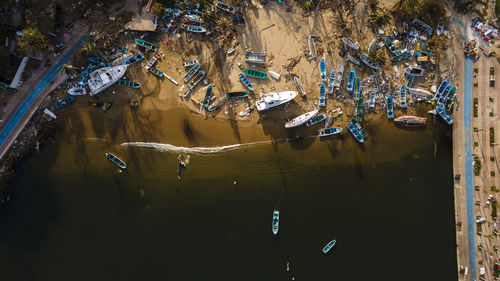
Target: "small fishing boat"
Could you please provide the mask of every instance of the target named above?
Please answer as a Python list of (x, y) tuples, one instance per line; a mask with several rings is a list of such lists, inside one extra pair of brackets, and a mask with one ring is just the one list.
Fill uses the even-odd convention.
[(273, 71), (269, 70), (268, 71), (269, 75), (273, 78), (278, 81), (280, 79), (281, 75)]
[(205, 27), (192, 25), (188, 25), (186, 28), (187, 31), (195, 33), (203, 33), (207, 32), (207, 29)]
[(217, 8), (230, 13), (235, 13), (237, 9), (224, 3), (219, 1), (214, 1), (214, 5), (215, 4)]
[(355, 81), (355, 85), (354, 98), (355, 100), (359, 99), (360, 95), (361, 82), (360, 77), (357, 77)]
[(412, 76), (410, 75), (419, 76), (423, 76), (425, 72), (424, 69), (423, 69), (419, 67), (413, 66), (414, 67), (409, 67), (404, 69), (404, 70), (405, 75)]
[(326, 84), (327, 80), (326, 63), (323, 57), (320, 62), (320, 72), (321, 80), (324, 84), (325, 82)]
[(370, 96), (369, 103), (369, 108), (373, 108), (375, 107), (376, 97), (376, 93), (374, 92), (372, 92)]
[(373, 39), (369, 45), (368, 50), (369, 53), (371, 54), (375, 54), (377, 50), (377, 40), (375, 39)]
[(156, 56), (153, 56), (147, 64), (145, 68), (147, 69), (145, 70), (147, 70), (152, 67), (153, 67), (157, 60)]
[(155, 51), (159, 49), (159, 47), (154, 44), (144, 40), (140, 39), (135, 39), (135, 43), (140, 46), (146, 48), (146, 49)]
[(360, 132), (359, 132), (357, 127), (352, 123), (349, 123), (347, 127), (348, 129), (358, 142), (362, 143), (364, 142), (364, 138)]
[(387, 98), (387, 113), (388, 119), (392, 119), (394, 118), (393, 105), (393, 97), (390, 93)]
[(243, 73), (248, 76), (260, 79), (267, 79), (267, 74), (263, 72), (252, 69), (246, 69), (242, 71), (244, 72)]
[(346, 60), (358, 66), (360, 66), (360, 62), (353, 57), (349, 55), (347, 55), (346, 58)]
[[(311, 111), (296, 117), (291, 120), (285, 124), (285, 128), (292, 128), (300, 126), (311, 120), (319, 111), (319, 109), (317, 109), (312, 111)], [(316, 122), (317, 123), (321, 121)]]
[(405, 60), (409, 58), (408, 52), (405, 51), (403, 52), (398, 56), (395, 56), (391, 58), (392, 63), (393, 62), (396, 62), (401, 60)]
[(411, 88), (413, 84), (415, 77), (414, 75), (411, 75), (408, 80), (407, 83), (406, 88)]
[(384, 40), (387, 47), (391, 52), (392, 53), (396, 56), (402, 55), (401, 54), (401, 52), (399, 50), (390, 39), (389, 37), (385, 37)]
[(325, 254), (329, 252), (334, 246), (336, 244), (336, 240), (333, 240), (329, 242), (323, 247), (322, 252)]
[(376, 62), (372, 61), (368, 55), (363, 53), (359, 53), (358, 56), (362, 62), (372, 69), (377, 70), (379, 69), (379, 64)]
[(340, 64), (337, 73), (335, 83), (335, 88), (340, 88), (343, 76), (344, 68), (344, 64)]
[(326, 87), (324, 83), (321, 83), (320, 87), (319, 96), (319, 106), (323, 107), (326, 106)]
[(449, 82), (449, 79), (447, 78), (441, 83), (438, 89), (435, 94), (434, 99), (435, 100), (439, 100), (442, 95), (444, 91), (447, 87)]
[(364, 111), (363, 108), (363, 98), (359, 97), (361, 98), (358, 98), (356, 112), (356, 120), (361, 122)]
[(353, 66), (349, 72), (347, 85), (346, 89), (348, 92), (352, 92), (354, 87), (355, 75), (355, 69)]
[(438, 36), (442, 34), (444, 29), (444, 25), (438, 25), (436, 28), (436, 33)]
[(436, 111), (440, 117), (441, 116), (444, 119), (447, 124), (451, 125), (455, 122), (454, 121), (446, 112), (441, 106), (437, 106), (436, 109)]
[(104, 63), (105, 59), (104, 61), (104, 58), (100, 57), (91, 57), (87, 59), (89, 60), (89, 61), (93, 63)]
[(142, 85), (138, 82), (126, 80), (118, 80), (118, 85), (123, 86), (134, 88), (140, 88), (141, 86)]
[(214, 111), (224, 104), (227, 100), (227, 98), (228, 97), (224, 96), (220, 98), (218, 98), (220, 99), (210, 105), (207, 110), (207, 111), (211, 112)]
[(331, 95), (334, 91), (334, 86), (335, 82), (336, 74), (335, 70), (332, 70), (330, 74), (328, 84), (327, 93)]
[(299, 93), (305, 100), (306, 102), (307, 100), (306, 92), (298, 77), (296, 76), (294, 76), (294, 82)]
[(249, 92), (245, 91), (237, 91), (235, 92), (227, 92), (226, 95), (227, 98), (238, 98), (247, 97), (249, 94)]
[(202, 23), (202, 19), (199, 15), (193, 14), (189, 14), (191, 15), (185, 15), (185, 18), (189, 21), (197, 23)]
[(250, 91), (254, 91), (254, 87), (253, 86), (250, 82), (246, 77), (245, 75), (240, 73), (239, 76), (240, 81), (244, 84), (244, 86), (250, 90)]
[(272, 231), (274, 235), (277, 235), (279, 230), (279, 212), (278, 210), (274, 210), (273, 212), (272, 227)]
[(257, 100), (255, 106), (258, 111), (262, 111), (281, 105), (286, 103), (292, 100), (296, 97), (297, 93), (298, 92), (292, 91), (286, 91), (282, 92), (273, 92), (266, 94), (260, 94), (260, 100)]
[(162, 72), (157, 69), (153, 67), (150, 67), (148, 70), (148, 71), (161, 78), (164, 75), (163, 72)]
[(259, 55), (255, 55), (255, 53), (249, 53), (248, 55), (247, 53), (247, 58), (245, 59), (246, 63), (253, 64), (255, 64), (260, 65), (265, 64), (265, 60), (266, 56)]
[(54, 104), (55, 109), (59, 109), (66, 106), (71, 103), (75, 100), (75, 97), (71, 95), (64, 99), (59, 101)]
[(322, 137), (327, 136), (336, 135), (334, 134), (339, 134), (343, 129), (339, 127), (329, 127), (324, 129), (318, 130), (318, 136)]
[(205, 75), (205, 71), (204, 70), (200, 70), (189, 84), (187, 85), (190, 90), (191, 90), (202, 80)]
[(427, 118), (415, 116), (401, 116), (395, 119), (394, 118), (394, 123), (395, 123), (403, 127), (418, 127), (425, 126), (426, 124)]
[(313, 36), (311, 35), (309, 35), (308, 38), (309, 56), (312, 59), (316, 59), (317, 55), (317, 52)]
[(87, 91), (85, 87), (72, 87), (74, 88), (70, 88), (67, 93), (72, 96), (86, 95), (87, 93)]
[(184, 67), (189, 67), (194, 65), (198, 63), (198, 61), (196, 60), (189, 60), (191, 61), (187, 61), (183, 63)]
[(352, 49), (356, 51), (359, 50), (359, 44), (348, 38), (342, 36), (341, 41), (347, 49), (348, 48)]
[(230, 47), (232, 48), (228, 49), (227, 54), (228, 55), (230, 56), (231, 55), (235, 52), (235, 48), (234, 47)]
[(444, 103), (445, 103), (450, 93), (451, 93), (455, 94), (456, 92), (456, 86), (455, 88), (451, 82), (450, 84), (451, 86), (449, 90), (445, 92), (445, 95), (444, 93), (443, 98), (438, 101), (437, 100), (437, 104), (443, 106), (444, 108)]
[(125, 162), (116, 156), (109, 152), (105, 153), (105, 154), (108, 159), (119, 167), (123, 169), (126, 169), (126, 165)]
[(139, 53), (139, 54), (134, 56), (130, 58), (129, 58), (122, 63), (122, 65), (127, 65), (129, 66), (145, 58), (144, 54), (143, 53)]
[(446, 87), (441, 93), (435, 100), (436, 105), (442, 105), (442, 102), (445, 96), (445, 95), (449, 94), (449, 93), (453, 87), (453, 83), (449, 82)]
[(201, 65), (199, 64), (201, 63), (196, 63), (187, 73), (183, 78), (184, 82), (186, 82), (190, 80), (199, 70)]
[(327, 116), (326, 114), (321, 114), (311, 119), (305, 123), (306, 128), (307, 127), (310, 127), (325, 120)]
[(432, 93), (427, 90), (418, 88), (407, 88), (408, 92), (412, 95), (420, 98), (427, 99), (431, 99), (435, 96)]
[(209, 103), (212, 97), (213, 90), (213, 86), (211, 85), (209, 85), (206, 90), (206, 92), (202, 103), (202, 107), (206, 109), (207, 111)]
[(400, 100), (399, 102), (400, 108), (405, 109), (407, 108), (407, 101), (406, 86), (404, 85), (402, 85), (399, 92), (400, 96)]

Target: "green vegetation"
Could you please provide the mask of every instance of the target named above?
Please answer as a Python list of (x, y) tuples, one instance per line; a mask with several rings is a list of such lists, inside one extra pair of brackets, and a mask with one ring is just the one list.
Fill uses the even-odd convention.
[(480, 175), (480, 171), (482, 166), (481, 165), (481, 161), (479, 157), (478, 156), (474, 156), (474, 172), (475, 176), (479, 176)]
[(490, 162), (491, 160), (492, 162), (496, 160), (495, 159), (492, 155), (490, 158)]
[(379, 53), (375, 53), (373, 54), (369, 54), (370, 59), (375, 62), (382, 66), (386, 64), (386, 58), (383, 54)]
[(494, 145), (495, 142), (494, 129), (493, 127), (490, 127), (490, 138), (489, 136), (490, 140), (490, 145)]
[(36, 53), (48, 51), (48, 47), (49, 45), (47, 41), (45, 36), (39, 30), (35, 28), (28, 27), (22, 30), (24, 36), (15, 36), (18, 43), (18, 47), (27, 54), (31, 55), (35, 55)]
[(495, 172), (493, 171), (491, 171), (490, 174), (493, 178), (495, 176)]
[(474, 68), (474, 72), (477, 73), (478, 73), (478, 68)]
[(478, 191), (480, 190), (480, 186), (475, 186), (475, 190)]
[(478, 98), (474, 98), (473, 103), (473, 115), (474, 117), (478, 117)]
[(384, 26), (388, 23), (390, 22), (391, 18), (389, 14), (383, 12), (381, 13), (375, 13), (370, 15), (369, 18), (370, 23), (374, 25), (375, 26)]
[(442, 2), (438, 0), (396, 0), (391, 12), (396, 21), (402, 22), (417, 18), (429, 25), (434, 27), (440, 24), (449, 22), (448, 14), (446, 9)]
[(489, 100), (490, 102), (494, 102), (494, 97), (490, 97)]
[(301, 7), (305, 14), (306, 13), (312, 10), (313, 6), (313, 3), (310, 1), (304, 1), (301, 6)]
[(209, 24), (216, 25), (218, 20), (217, 15), (212, 11), (206, 10), (201, 16), (203, 20), (204, 23)]
[(162, 15), (162, 13), (163, 13), (165, 9), (162, 3), (156, 2), (151, 8), (152, 13), (158, 16)]
[(492, 210), (491, 211), (491, 215), (494, 220), (497, 216), (497, 204), (496, 200), (493, 199), (491, 203)]
[(490, 188), (492, 192), (499, 192), (500, 191), (497, 187), (496, 189), (496, 186), (491, 186), (491, 188)]
[(482, 265), (484, 263), (482, 262), (484, 261), (480, 260), (479, 259), (478, 264)]
[[(478, 235), (481, 235), (482, 233), (482, 224), (480, 224), (476, 223), (476, 231)], [(482, 249), (481, 245), (478, 245), (478, 250), (481, 250)]]

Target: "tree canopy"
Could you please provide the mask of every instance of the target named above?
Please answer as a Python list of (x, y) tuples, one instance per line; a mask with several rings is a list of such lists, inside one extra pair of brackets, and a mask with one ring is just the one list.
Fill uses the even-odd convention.
[(33, 55), (38, 52), (46, 52), (49, 45), (44, 34), (41, 33), (37, 28), (28, 27), (22, 30), (23, 36), (16, 35), (16, 38), (19, 48), (24, 52), (28, 54)]

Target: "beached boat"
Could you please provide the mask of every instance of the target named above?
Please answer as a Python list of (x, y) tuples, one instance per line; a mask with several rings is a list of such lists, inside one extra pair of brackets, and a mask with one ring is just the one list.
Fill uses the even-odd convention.
[(392, 119), (394, 118), (393, 103), (393, 97), (390, 93), (387, 98), (387, 113), (388, 119)]
[(157, 57), (155, 56), (153, 56), (147, 64), (145, 68), (147, 69), (145, 70), (147, 70), (152, 67), (153, 67), (157, 60)]
[[(296, 117), (291, 120), (285, 124), (285, 128), (292, 128), (300, 126), (311, 120), (319, 111), (319, 109), (317, 109), (312, 111), (311, 111)], [(317, 123), (321, 121), (316, 122)]]
[(164, 75), (163, 72), (162, 72), (154, 67), (150, 67), (148, 70), (148, 71), (161, 78)]
[(226, 101), (227, 103), (227, 97), (225, 96), (223, 96), (217, 100), (208, 107), (207, 111), (211, 112), (214, 111), (224, 104)]
[(342, 36), (341, 41), (347, 49), (348, 48), (352, 49), (356, 51), (359, 50), (359, 44), (348, 38)]
[(199, 70), (201, 65), (199, 64), (201, 63), (196, 63), (187, 73), (183, 78), (183, 81), (186, 82), (190, 80)]
[(425, 126), (426, 124), (427, 118), (415, 116), (401, 116), (395, 119), (394, 118), (394, 123), (395, 123), (403, 127), (418, 127)]
[(247, 97), (249, 94), (249, 92), (245, 91), (236, 91), (234, 92), (227, 92), (226, 95), (227, 98), (238, 98)]
[(328, 84), (327, 93), (331, 95), (334, 91), (334, 87), (335, 83), (336, 74), (335, 70), (332, 70), (330, 74)]
[(399, 102), (400, 108), (405, 109), (407, 108), (407, 95), (406, 86), (404, 85), (402, 85), (399, 92), (400, 98)]
[(87, 91), (85, 87), (72, 87), (74, 88), (70, 88), (67, 93), (72, 96), (86, 95), (87, 93)]
[(214, 5), (215, 4), (217, 8), (230, 13), (235, 13), (237, 9), (224, 3), (219, 1), (214, 1)]
[(340, 88), (343, 76), (344, 68), (344, 64), (340, 64), (336, 75), (335, 86), (335, 88)]
[(106, 67), (98, 69), (89, 74), (88, 84), (90, 91), (89, 95), (93, 96), (98, 94), (116, 82), (125, 74), (127, 67), (126, 65), (118, 65), (111, 67)]
[(336, 135), (334, 134), (339, 134), (343, 129), (339, 127), (329, 127), (324, 129), (318, 130), (318, 136), (322, 137), (327, 136)]
[(273, 212), (272, 227), (272, 231), (274, 235), (277, 235), (279, 230), (279, 212), (278, 210), (274, 210)]
[(126, 165), (125, 162), (116, 156), (109, 152), (105, 153), (105, 154), (108, 159), (119, 167), (123, 169), (126, 169)]
[(123, 86), (134, 88), (140, 88), (141, 86), (142, 85), (138, 82), (127, 80), (122, 80), (122, 79), (118, 81), (118, 85)]
[(140, 46), (146, 48), (146, 49), (155, 51), (159, 49), (159, 47), (154, 44), (144, 40), (140, 39), (135, 39), (135, 43)]
[(189, 60), (191, 61), (187, 61), (183, 63), (184, 67), (189, 67), (194, 65), (198, 63), (198, 61), (196, 60)]
[(281, 105), (291, 101), (292, 100), (297, 96), (297, 92), (293, 91), (284, 91), (282, 92), (273, 92), (266, 94), (260, 94), (260, 100), (257, 100), (255, 106), (258, 111), (262, 111)]
[(306, 127), (310, 127), (325, 120), (327, 116), (327, 114), (322, 114), (317, 116), (313, 118), (312, 118), (308, 121), (305, 124)]
[(190, 90), (191, 90), (202, 80), (205, 75), (205, 71), (204, 70), (200, 70), (189, 84), (187, 85)]
[(358, 130), (356, 126), (353, 124), (351, 123), (347, 125), (347, 127), (348, 129), (358, 142), (363, 143), (364, 141), (364, 139), (362, 135)]
[(213, 90), (213, 86), (211, 85), (209, 85), (206, 90), (206, 92), (202, 103), (202, 107), (206, 109), (208, 109), (208, 106), (210, 101), (212, 97)]
[(281, 75), (273, 71), (269, 70), (268, 71), (269, 75), (273, 78), (278, 81), (280, 79)]
[(346, 60), (358, 66), (360, 66), (360, 62), (353, 57), (349, 55), (347, 55), (346, 58)]
[(322, 252), (325, 254), (332, 249), (335, 244), (336, 244), (336, 240), (333, 240), (329, 242), (323, 247)]
[(411, 25), (412, 25), (427, 32), (429, 36), (433, 35), (433, 31), (432, 27), (415, 18), (415, 19), (412, 20)]
[(445, 96), (450, 92), (453, 87), (453, 83), (449, 82), (446, 87), (440, 94), (440, 95), (435, 98), (435, 101), (436, 105), (442, 105), (442, 101), (443, 101)]
[(247, 53), (247, 58), (245, 59), (246, 63), (252, 64), (256, 64), (260, 65), (265, 64), (265, 60), (266, 56), (264, 55), (265, 56), (260, 55), (256, 55), (252, 53), (248, 54)]
[(134, 56), (129, 58), (122, 63), (122, 65), (126, 65), (129, 66), (145, 58), (144, 54), (142, 53), (140, 53)]
[(75, 100), (75, 97), (73, 96), (69, 96), (55, 103), (54, 106), (55, 109), (59, 109), (66, 106), (71, 103)]
[(444, 91), (447, 87), (449, 82), (449, 79), (447, 78), (441, 83), (435, 94), (434, 99), (435, 100), (439, 100), (442, 95)]
[(100, 57), (91, 57), (87, 59), (89, 60), (89, 61), (93, 63), (104, 63), (105, 59), (104, 61), (104, 58)]
[(453, 105), (456, 97), (456, 91), (452, 96), (448, 98), (447, 103), (446, 110), (449, 112), (451, 112), (452, 108)]
[(359, 53), (358, 56), (362, 62), (372, 69), (377, 70), (379, 69), (379, 64), (370, 59), (370, 58), (367, 54), (361, 53)]
[(358, 98), (356, 110), (356, 120), (360, 122), (361, 122), (363, 115), (364, 111), (363, 106), (363, 98), (359, 97), (361, 98)]
[(322, 83), (320, 84), (319, 99), (319, 106), (322, 107), (326, 106), (326, 87), (324, 83)]
[(361, 82), (360, 77), (357, 77), (355, 81), (354, 100), (355, 98), (355, 100), (359, 99), (360, 95)]
[(244, 72), (243, 73), (248, 76), (260, 79), (267, 79), (267, 74), (263, 72), (252, 69), (246, 69), (242, 71)]
[(250, 82), (246, 77), (245, 75), (240, 73), (239, 76), (240, 81), (244, 84), (244, 86), (250, 90), (250, 91), (254, 91), (254, 87), (253, 86)]
[(207, 32), (207, 29), (205, 27), (192, 25), (188, 25), (186, 28), (187, 31), (195, 33), (203, 33)]
[(452, 125), (454, 121), (453, 120), (446, 112), (445, 109), (440, 106), (437, 106), (436, 109), (436, 111), (440, 117), (441, 116), (444, 119), (447, 124)]
[(294, 76), (294, 82), (299, 93), (305, 100), (306, 102), (307, 100), (307, 95), (305, 90), (298, 77), (296, 76)]
[(407, 51), (402, 52), (399, 56), (395, 56), (391, 58), (392, 63), (393, 62), (396, 62), (401, 60), (405, 60), (408, 59), (409, 56)]
[(355, 69), (353, 66), (349, 72), (347, 85), (346, 89), (348, 92), (352, 92), (354, 87), (355, 75)]
[(376, 97), (376, 92), (372, 92), (370, 96), (369, 103), (369, 108), (373, 108), (375, 107)]
[(324, 84), (325, 83), (327, 82), (327, 78), (326, 63), (323, 57), (320, 61), (320, 74), (321, 80)]
[(368, 52), (371, 54), (375, 54), (377, 50), (377, 43), (376, 39), (373, 39), (370, 44), (368, 48)]
[(414, 67), (409, 67), (404, 69), (404, 70), (405, 75), (412, 76), (410, 75), (419, 76), (423, 76), (425, 72), (423, 68), (412, 66)]
[(185, 18), (189, 21), (197, 23), (202, 23), (202, 19), (199, 15), (193, 14), (189, 14), (191, 15), (185, 15)]
[(308, 38), (309, 56), (312, 59), (316, 59), (317, 55), (317, 52), (313, 36), (311, 35), (309, 35)]
[(413, 84), (415, 77), (414, 75), (411, 75), (408, 80), (407, 83), (406, 88), (410, 88), (414, 85)]
[(420, 98), (427, 99), (431, 99), (435, 96), (432, 93), (424, 89), (416, 88), (407, 88), (408, 92), (413, 96)]
[(455, 94), (456, 92), (456, 87), (454, 87), (452, 83), (449, 84), (452, 85), (448, 88), (451, 88), (443, 94), (443, 98), (436, 102), (437, 104), (442, 106), (444, 109), (444, 104), (446, 101), (450, 93)]
[(385, 37), (384, 39), (386, 47), (396, 56), (398, 56), (402, 53), (399, 50), (390, 39), (389, 37)]

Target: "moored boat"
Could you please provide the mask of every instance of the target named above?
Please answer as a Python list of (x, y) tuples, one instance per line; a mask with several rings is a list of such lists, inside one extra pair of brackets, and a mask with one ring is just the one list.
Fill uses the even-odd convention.
[(199, 64), (201, 63), (196, 63), (187, 73), (183, 78), (184, 82), (186, 82), (190, 80), (199, 70), (201, 65)]
[(247, 97), (249, 94), (249, 92), (243, 91), (236, 91), (234, 92), (227, 92), (226, 95), (227, 98), (238, 98)]
[(319, 99), (319, 106), (323, 107), (326, 106), (326, 87), (324, 83), (322, 83), (320, 84)]
[(326, 64), (326, 63), (323, 57), (320, 61), (320, 73), (321, 81), (324, 83), (328, 82), (327, 81)]
[(425, 126), (426, 124), (427, 118), (415, 116), (401, 116), (399, 117), (394, 119), (394, 123), (395, 123), (403, 127), (418, 127)]
[(317, 116), (313, 118), (312, 118), (308, 121), (305, 124), (306, 127), (310, 127), (325, 120), (327, 116), (326, 114), (322, 114)]
[(249, 76), (252, 77), (260, 79), (267, 79), (267, 74), (263, 72), (252, 69), (246, 69), (242, 71), (244, 74)]
[(72, 96), (86, 95), (87, 93), (87, 91), (85, 87), (72, 87), (74, 88), (70, 88), (67, 93)]
[(140, 39), (135, 39), (135, 43), (140, 46), (146, 48), (146, 49), (155, 51), (159, 49), (156, 45), (147, 41)]
[(256, 101), (256, 102), (255, 106), (258, 111), (262, 111), (281, 105), (286, 103), (292, 100), (296, 97), (297, 93), (298, 92), (292, 91), (285, 91), (281, 92), (273, 92), (266, 94), (262, 94), (260, 95), (261, 99)]
[[(319, 111), (319, 109), (317, 109), (303, 114), (294, 118), (285, 124), (285, 128), (292, 128), (300, 126), (311, 120)], [(316, 122), (317, 123), (321, 121)]]
[(379, 69), (379, 65), (378, 63), (373, 61), (368, 55), (363, 53), (359, 53), (358, 56), (362, 62), (372, 69), (377, 70)]
[(141, 86), (142, 85), (138, 82), (126, 80), (121, 79), (119, 80), (118, 81), (118, 85), (123, 86), (134, 88), (140, 88)]
[(390, 93), (387, 98), (387, 113), (388, 119), (392, 119), (394, 118), (393, 105), (393, 97)]
[(306, 102), (307, 100), (307, 95), (305, 90), (298, 77), (296, 76), (294, 76), (294, 82), (299, 93), (305, 100)]
[(123, 169), (126, 169), (126, 165), (125, 162), (116, 156), (109, 152), (105, 153), (105, 154), (108, 159), (119, 167)]
[(208, 106), (210, 101), (212, 97), (213, 90), (213, 86), (211, 85), (210, 84), (207, 88), (202, 104), (202, 107), (206, 109), (208, 109)]
[(339, 127), (329, 127), (324, 129), (318, 130), (318, 136), (322, 137), (327, 136), (336, 135), (334, 134), (339, 134), (343, 129)]
[(334, 91), (334, 86), (335, 82), (336, 74), (335, 70), (332, 70), (330, 74), (328, 84), (327, 93), (331, 95)]
[(250, 91), (254, 91), (254, 87), (253, 86), (250, 82), (246, 77), (245, 75), (240, 73), (239, 76), (240, 81), (244, 84), (244, 86), (250, 90)]
[(273, 213), (272, 227), (272, 231), (274, 235), (277, 235), (279, 230), (279, 212), (278, 210), (274, 210)]
[(191, 61), (187, 61), (183, 63), (184, 67), (189, 67), (194, 65), (198, 63), (198, 61), (196, 60), (189, 60)]
[(55, 109), (59, 109), (66, 106), (71, 103), (75, 100), (75, 97), (71, 95), (55, 103), (54, 106)]
[(325, 254), (329, 252), (333, 247), (336, 243), (336, 240), (333, 240), (329, 242), (323, 247), (322, 252)]
[(352, 92), (353, 90), (355, 78), (355, 69), (353, 66), (349, 72), (347, 85), (346, 89), (348, 92)]
[(205, 27), (192, 25), (188, 25), (186, 28), (187, 31), (195, 33), (203, 33), (207, 32), (207, 29)]

